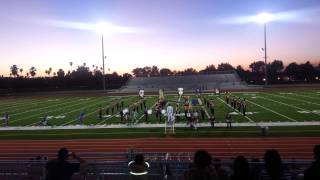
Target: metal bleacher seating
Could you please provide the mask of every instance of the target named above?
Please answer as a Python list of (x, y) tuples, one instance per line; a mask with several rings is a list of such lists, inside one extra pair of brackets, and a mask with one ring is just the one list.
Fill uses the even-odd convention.
[[(123, 180), (130, 179), (127, 163), (134, 157), (137, 152), (132, 151), (127, 153), (113, 153), (116, 158), (112, 158), (113, 154), (112, 153), (104, 154), (78, 154), (85, 159), (93, 159), (89, 157), (99, 157), (105, 160), (88, 160), (88, 165), (85, 170), (74, 175), (72, 179), (77, 180), (77, 179), (96, 180)], [(187, 171), (191, 164), (193, 155), (192, 153), (148, 153), (143, 153), (145, 157), (150, 163), (149, 179), (156, 180), (160, 180), (164, 179), (171, 180), (176, 180), (183, 179), (183, 174)], [(45, 179), (46, 175), (45, 165), (47, 160), (11, 161), (5, 160), (7, 161), (0, 161), (0, 180), (25, 180), (41, 180)], [(285, 168), (286, 176), (285, 176), (287, 180), (302, 180), (304, 170), (310, 165), (311, 161), (293, 160), (284, 160), (283, 163)], [(250, 162), (251, 169), (255, 171), (259, 176), (264, 177), (264, 165), (262, 161), (259, 162)], [(228, 169), (232, 169), (232, 160), (222, 160), (220, 164)], [(117, 160), (108, 160), (110, 159), (119, 159)]]
[(232, 71), (228, 72), (221, 72), (214, 74), (205, 74), (193, 75), (175, 76), (153, 77), (135, 77), (129, 80), (127, 84), (121, 88), (121, 92), (135, 92), (140, 89), (144, 89), (146, 91), (156, 91), (161, 88), (167, 91), (176, 91), (180, 87), (181, 87), (188, 91), (192, 90), (192, 91), (196, 88), (200, 87), (204, 87), (206, 89), (213, 89), (217, 88), (224, 89), (247, 89), (248, 87), (246, 83), (240, 80), (240, 79), (236, 72)]

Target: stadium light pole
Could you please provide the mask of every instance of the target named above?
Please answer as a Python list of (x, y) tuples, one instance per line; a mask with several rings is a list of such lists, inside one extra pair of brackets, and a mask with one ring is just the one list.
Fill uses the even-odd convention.
[(102, 44), (102, 58), (103, 66), (102, 79), (103, 83), (102, 81), (103, 85), (103, 89), (105, 92), (106, 88), (105, 75), (105, 63), (104, 59), (105, 61), (104, 48), (104, 41), (103, 32), (101, 32), (101, 38), (102, 42), (101, 40)]
[(255, 17), (256, 21), (257, 22), (264, 25), (264, 50), (263, 48), (264, 54), (264, 58), (265, 64), (264, 68), (265, 76), (264, 74), (265, 78), (265, 88), (268, 84), (267, 69), (267, 32), (266, 34), (267, 30), (267, 23), (273, 20), (274, 18), (275, 17), (271, 14), (267, 13), (261, 13), (259, 14)]
[(102, 75), (102, 79), (103, 89), (105, 92), (106, 88), (105, 72), (105, 60), (104, 45), (104, 33), (108, 28), (107, 24), (103, 22), (98, 24), (97, 25), (97, 29), (101, 34), (102, 56), (102, 69), (103, 67), (102, 72), (103, 70)]

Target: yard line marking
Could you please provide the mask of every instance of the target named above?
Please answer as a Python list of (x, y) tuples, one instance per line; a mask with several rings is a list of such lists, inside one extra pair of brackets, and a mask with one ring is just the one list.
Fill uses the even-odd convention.
[(302, 97), (306, 97), (312, 99), (316, 99), (320, 100), (320, 98), (308, 96), (306, 95), (304, 95), (293, 93), (293, 95)]
[[(60, 126), (65, 126), (66, 125), (74, 122), (78, 120), (79, 120), (79, 118), (75, 118), (75, 119), (65, 123)], [(84, 116), (86, 117), (92, 114), (97, 112), (97, 110), (96, 110), (92, 112), (91, 112)], [(108, 103), (112, 101), (114, 99), (109, 98), (111, 99), (107, 99), (109, 100), (105, 102), (109, 102)], [(99, 103), (95, 103), (95, 104), (88, 106), (84, 107), (86, 108), (90, 107)], [(111, 117), (113, 116), (117, 114), (115, 114), (113, 115), (112, 115), (105, 120), (112, 118)], [(126, 99), (129, 100), (127, 99), (131, 99), (136, 96), (132, 96), (133, 97)], [(82, 109), (83, 108), (80, 108), (76, 110)]]
[[(316, 105), (320, 105), (319, 103), (315, 103), (308, 101), (303, 100), (295, 98), (283, 96), (279, 95), (273, 94), (275, 96), (287, 99), (289, 99), (297, 101), (304, 102), (310, 104)], [(271, 93), (267, 93), (265, 94), (269, 94)]]
[[(312, 113), (316, 115), (319, 115), (320, 117), (320, 114), (314, 113), (311, 111), (313, 110), (310, 110), (302, 108), (289, 104), (274, 100), (269, 98), (266, 98), (259, 96), (256, 97), (271, 101), (281, 104), (291, 107), (301, 110), (306, 111), (310, 111)], [(273, 94), (268, 94), (271, 95)]]
[[(85, 109), (96, 105), (100, 103), (101, 103), (100, 99), (97, 103), (92, 104), (88, 106), (82, 107), (72, 111), (72, 112), (77, 111), (79, 111), (81, 109)], [(75, 119), (65, 123), (64, 123), (59, 126), (64, 126), (71, 123), (76, 121), (80, 119), (78, 117), (76, 118)], [(96, 110), (92, 112), (91, 112), (84, 116), (85, 117), (86, 117), (92, 114), (97, 112), (97, 110)], [(108, 100), (107, 102), (110, 102), (112, 100), (110, 98), (110, 101)], [(102, 100), (104, 100), (103, 98)]]
[[(59, 106), (75, 102), (73, 100), (71, 101), (68, 100), (73, 99), (71, 98), (67, 100), (66, 99), (66, 103), (65, 101), (57, 103), (51, 104), (51, 105), (40, 108), (31, 109), (29, 110), (18, 113), (11, 114), (11, 116), (14, 116), (27, 113), (30, 112), (36, 111), (44, 109), (51, 108), (57, 106)], [(29, 106), (28, 108), (30, 108)]]
[[(241, 112), (240, 112), (236, 109), (235, 109), (230, 105), (228, 104), (219, 97), (217, 97), (220, 101), (232, 109), (240, 113), (241, 114)], [(250, 118), (247, 116), (243, 116), (246, 118), (252, 123), (256, 123), (258, 127), (258, 123), (254, 121)]]
[(13, 109), (18, 107), (25, 106), (27, 104), (36, 104), (31, 106), (32, 107), (37, 105), (39, 105), (37, 104), (42, 102), (42, 100), (32, 100), (30, 101), (18, 103), (13, 104), (15, 105), (8, 104), (7, 107), (3, 108), (0, 109), (2, 111), (8, 111), (9, 109)]
[(287, 119), (291, 120), (292, 121), (296, 122), (298, 121), (294, 119), (284, 115), (275, 111), (271, 109), (260, 105), (249, 100), (246, 100), (249, 102), (256, 105), (257, 106), (258, 106), (273, 113), (281, 116), (286, 118)]
[[(68, 111), (70, 112), (66, 112), (64, 113), (59, 115), (64, 115), (74, 112), (83, 108), (82, 106), (81, 108), (79, 108), (74, 110)], [(39, 124), (39, 121), (38, 121), (36, 122), (35, 122), (31, 124), (27, 125), (28, 126), (32, 126), (36, 124)], [(77, 104), (72, 106), (68, 106), (68, 107), (72, 107), (80, 104), (78, 103)], [(97, 100), (101, 98), (101, 97), (97, 98), (95, 99)], [(81, 104), (83, 104), (83, 103), (79, 103)]]
[[(71, 105), (66, 106), (62, 108), (57, 109), (45, 112), (45, 113), (53, 112), (63, 109), (67, 107), (72, 107), (82, 104), (87, 104), (88, 102), (88, 101), (85, 101)], [(24, 120), (26, 120), (28, 118), (40, 115), (44, 113), (44, 112), (40, 112), (42, 113), (37, 113), (33, 115), (20, 119), (16, 119), (9, 122), (10, 123), (19, 121)], [(90, 101), (91, 103), (93, 100)]]

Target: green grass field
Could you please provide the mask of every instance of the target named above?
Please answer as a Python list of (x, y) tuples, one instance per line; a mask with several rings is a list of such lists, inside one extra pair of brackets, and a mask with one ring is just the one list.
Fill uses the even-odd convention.
[[(78, 124), (79, 115), (80, 111), (84, 111), (85, 115), (84, 125), (120, 124), (119, 110), (112, 114), (110, 110), (110, 116), (106, 116), (105, 112), (105, 108), (116, 102), (123, 101), (126, 108), (141, 99), (137, 96), (78, 96), (70, 97), (54, 96), (52, 97), (41, 97), (37, 98), (33, 97), (20, 97), (0, 100), (0, 117), (1, 119), (6, 111), (10, 116), (9, 126), (33, 126), (38, 125), (43, 116), (47, 113), (49, 117), (49, 124), (52, 126), (59, 126), (74, 125)], [(234, 122), (244, 123), (271, 122), (309, 122), (316, 121), (320, 122), (320, 90), (306, 90), (304, 91), (270, 92), (253, 92), (233, 93), (233, 95), (246, 99), (247, 103), (247, 116), (242, 115), (225, 103), (223, 95), (219, 96), (211, 94), (205, 94), (206, 97), (214, 101), (215, 105), (215, 109), (216, 123), (225, 122), (224, 118), (227, 112), (233, 112), (232, 118)], [(158, 98), (157, 96), (146, 96), (148, 109), (153, 109), (153, 114), (149, 116), (149, 123), (159, 123), (154, 114), (154, 106)], [(103, 108), (103, 119), (99, 121), (98, 114), (98, 110), (100, 106)], [(167, 95), (166, 98), (173, 101), (178, 99), (177, 95)], [(138, 117), (140, 122), (144, 122), (143, 111), (139, 111)], [(196, 98), (196, 95), (191, 95), (191, 98)], [(205, 110), (210, 114), (209, 108)], [(185, 122), (183, 116), (181, 122)], [(152, 132), (159, 132), (159, 129)], [(207, 117), (205, 122), (208, 122)], [(112, 131), (118, 131), (113, 129)]]

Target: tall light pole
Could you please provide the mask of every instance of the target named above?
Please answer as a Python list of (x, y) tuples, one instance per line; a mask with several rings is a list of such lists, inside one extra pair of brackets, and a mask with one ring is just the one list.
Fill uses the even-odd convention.
[(102, 63), (103, 67), (102, 65), (103, 69), (102, 76), (103, 90), (106, 90), (105, 74), (105, 64), (104, 59), (105, 61), (104, 48), (104, 41), (103, 32), (101, 32), (102, 47), (102, 61), (103, 65)]
[(264, 68), (264, 72), (265, 88), (268, 84), (267, 67), (267, 33), (266, 35), (267, 27), (267, 23), (273, 20), (274, 20), (274, 16), (272, 14), (266, 13), (260, 13), (255, 17), (255, 21), (264, 25), (264, 59), (265, 63)]
[(266, 28), (266, 24), (267, 24), (265, 21), (264, 26), (264, 51), (265, 67), (265, 72), (264, 70), (265, 74), (265, 88), (268, 84), (268, 80), (267, 71), (267, 43)]
[(104, 44), (104, 33), (109, 31), (107, 30), (110, 28), (108, 24), (104, 22), (102, 22), (96, 25), (96, 29), (100, 34), (101, 32), (101, 36), (102, 58), (102, 78), (103, 90), (106, 90), (106, 86), (105, 73), (105, 61)]

